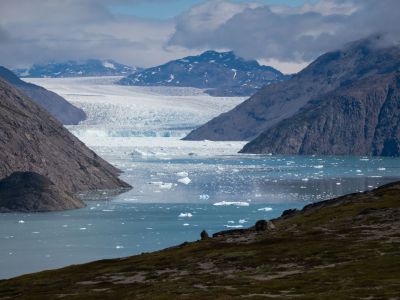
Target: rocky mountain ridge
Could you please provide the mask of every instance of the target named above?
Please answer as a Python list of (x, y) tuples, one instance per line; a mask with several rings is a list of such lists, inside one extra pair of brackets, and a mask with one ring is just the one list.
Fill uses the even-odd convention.
[(0, 78), (12, 85), (25, 95), (29, 97), (37, 104), (48, 111), (53, 116), (65, 125), (75, 125), (86, 119), (86, 115), (84, 111), (74, 106), (62, 97), (57, 94), (37, 85), (26, 82), (22, 80), (11, 71), (5, 68), (0, 66)]
[(317, 155), (350, 155), (385, 156), (400, 156), (400, 72), (382, 75), (378, 74), (356, 81), (334, 91), (316, 98), (303, 107), (300, 112), (289, 118), (278, 123), (265, 131), (243, 148), (241, 153), (265, 153)]
[(311, 101), (337, 89), (345, 87), (373, 75), (391, 74), (400, 68), (400, 48), (396, 46), (383, 46), (379, 44), (379, 37), (354, 42), (343, 49), (327, 53), (321, 56), (299, 73), (294, 75), (289, 80), (266, 86), (249, 99), (236, 107), (232, 110), (217, 117), (190, 133), (185, 139), (190, 140), (252, 140), (269, 128), (297, 114)]
[(208, 94), (215, 96), (245, 96), (251, 95), (263, 86), (281, 81), (288, 78), (277, 70), (271, 67), (260, 65), (256, 60), (246, 60), (237, 56), (232, 52), (225, 52), (207, 51), (199, 55), (187, 57), (169, 62), (165, 64), (140, 71), (124, 78), (118, 82), (123, 85), (144, 86), (167, 86), (190, 87), (205, 89)]
[(111, 60), (88, 59), (88, 60), (82, 62), (70, 60), (65, 62), (42, 64), (34, 64), (32, 67), (23, 69), (16, 69), (12, 70), (20, 77), (43, 78), (49, 77), (50, 78), (75, 77), (102, 76), (126, 76), (140, 70), (140, 68), (124, 65)]
[(0, 178), (4, 178), (17, 171), (30, 171), (35, 172), (48, 178), (62, 190), (71, 193), (88, 190), (129, 188), (130, 186), (118, 178), (120, 171), (102, 159), (74, 136), (44, 109), (36, 104), (23, 94), (6, 82), (0, 79), (0, 162)]

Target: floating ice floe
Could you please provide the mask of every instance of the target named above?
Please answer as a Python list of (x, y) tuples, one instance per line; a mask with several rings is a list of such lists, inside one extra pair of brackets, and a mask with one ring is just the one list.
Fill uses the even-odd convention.
[(188, 172), (180, 172), (176, 173), (177, 176), (182, 177), (188, 177), (189, 173), (188, 175)]
[(243, 225), (224, 225), (224, 227), (229, 228), (243, 228)]
[(183, 226), (190, 226), (190, 224), (188, 223), (184, 223)]
[(212, 205), (217, 206), (247, 206), (251, 205), (247, 202), (237, 201), (223, 201), (215, 203)]
[(173, 183), (157, 182), (151, 182), (151, 184), (156, 185), (161, 189), (171, 189), (173, 187)]
[(380, 171), (385, 171), (387, 169), (383, 167), (381, 167), (377, 169)]
[(241, 219), (237, 222), (240, 224), (248, 223), (247, 222), (247, 220), (243, 219)]
[(314, 168), (319, 169), (325, 168), (324, 167), (324, 165), (315, 165)]
[(188, 185), (191, 181), (191, 179), (187, 177), (182, 178), (178, 179), (178, 182), (183, 184)]
[(125, 246), (118, 245), (114, 248), (119, 249), (123, 249), (124, 247)]
[(181, 218), (191, 218), (193, 215), (190, 213), (180, 213), (178, 217)]
[(18, 223), (20, 224), (24, 224), (26, 222), (23, 220), (19, 220)]
[(258, 211), (262, 211), (266, 212), (274, 210), (270, 207), (265, 207), (263, 208), (259, 208)]

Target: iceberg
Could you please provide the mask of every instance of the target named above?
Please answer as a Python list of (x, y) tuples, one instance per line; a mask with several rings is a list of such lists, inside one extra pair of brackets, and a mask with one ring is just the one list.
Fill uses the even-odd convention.
[(183, 184), (188, 185), (191, 181), (191, 179), (187, 177), (182, 178), (178, 179), (178, 182)]
[(212, 205), (216, 206), (247, 206), (251, 205), (247, 202), (237, 201), (220, 201), (222, 202), (217, 202)]

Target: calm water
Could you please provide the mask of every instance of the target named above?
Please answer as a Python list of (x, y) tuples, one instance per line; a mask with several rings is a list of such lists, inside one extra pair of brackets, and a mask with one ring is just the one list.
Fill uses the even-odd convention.
[(205, 228), (210, 234), (224, 229), (250, 226), (258, 219), (267, 219), (279, 216), (284, 209), (303, 206), (308, 203), (348, 193), (366, 190), (399, 178), (400, 159), (389, 159), (354, 157), (293, 157), (271, 156), (219, 155), (215, 153), (221, 151), (200, 151), (198, 146), (190, 150), (175, 145), (171, 148), (161, 147), (164, 152), (146, 153), (146, 149), (132, 150), (131, 145), (124, 148), (95, 146), (96, 151), (126, 172), (121, 177), (134, 187), (130, 192), (114, 196), (107, 192), (80, 195), (88, 201), (85, 209), (65, 212), (38, 214), (4, 214), (0, 216), (0, 278), (6, 278), (26, 273), (99, 259), (118, 257), (156, 250), (199, 238), (199, 233)]

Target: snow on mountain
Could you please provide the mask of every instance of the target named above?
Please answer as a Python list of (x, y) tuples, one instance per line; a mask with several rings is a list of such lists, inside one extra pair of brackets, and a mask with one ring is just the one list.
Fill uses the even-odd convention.
[(232, 52), (225, 52), (207, 51), (197, 56), (191, 56), (169, 62), (165, 64), (137, 72), (126, 77), (119, 81), (119, 84), (137, 86), (168, 86), (191, 87), (205, 89), (208, 94), (215, 96), (246, 96), (251, 95), (260, 88), (265, 85), (284, 80), (288, 77), (277, 70), (271, 67), (260, 65), (256, 60), (246, 60), (237, 56)]
[(15, 69), (14, 72), (20, 77), (44, 78), (74, 77), (101, 76), (127, 76), (139, 70), (137, 67), (133, 67), (121, 64), (111, 60), (106, 60), (90, 59), (83, 62), (69, 61), (60, 63), (38, 64), (33, 65), (31, 68), (25, 69)]

